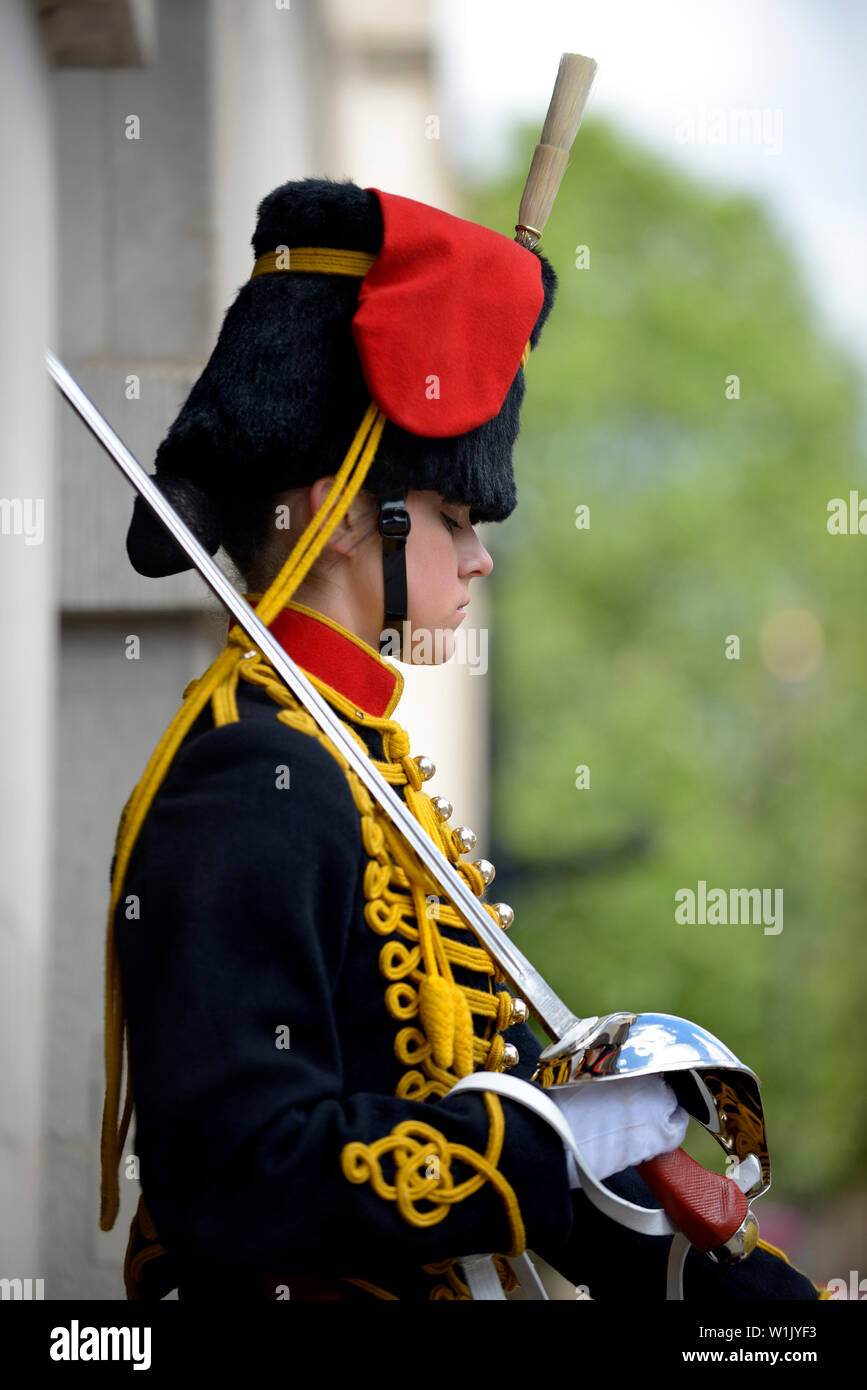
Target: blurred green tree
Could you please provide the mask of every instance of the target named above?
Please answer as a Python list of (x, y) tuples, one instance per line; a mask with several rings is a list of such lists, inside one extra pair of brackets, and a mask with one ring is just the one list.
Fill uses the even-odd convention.
[[(859, 433), (862, 382), (856, 367), (823, 329), (787, 241), (759, 202), (702, 186), (597, 120), (581, 129), (542, 248), (560, 276), (557, 303), (527, 370), (527, 395), (515, 460), (520, 508), (503, 527), (481, 528), (492, 555), (492, 857), (499, 867), (495, 890), (515, 907), (514, 938), (577, 1012), (649, 1009), (688, 1016), (720, 1036), (762, 1079), (777, 1196), (808, 1197), (863, 1178), (867, 1130), (867, 1089), (859, 1026), (865, 1004), (865, 794), (867, 723), (859, 699), (867, 680), (863, 590), (867, 537), (829, 535), (828, 501), (867, 484)], [(701, 880), (713, 887), (783, 889), (783, 930), (771, 935), (760, 925), (679, 925), (674, 893)], [(493, 187), (464, 189), (463, 215), (511, 234), (527, 167), (522, 166)], [(730, 634), (740, 638), (740, 659), (725, 657)], [(591, 786), (576, 788), (576, 768), (587, 764)], [(530, 151), (538, 135), (527, 129), (515, 147)], [(580, 505), (589, 507), (589, 529), (575, 527)]]

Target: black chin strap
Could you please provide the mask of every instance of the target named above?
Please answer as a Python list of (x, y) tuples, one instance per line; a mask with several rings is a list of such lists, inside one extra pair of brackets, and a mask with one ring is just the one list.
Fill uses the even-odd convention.
[(385, 610), (383, 628), (380, 640), (380, 652), (390, 640), (386, 634), (389, 629), (396, 629), (399, 635), (401, 660), (403, 656), (404, 623), (407, 618), (407, 591), (405, 553), (406, 539), (410, 530), (410, 517), (405, 505), (405, 489), (387, 495), (381, 502), (378, 526), (383, 545), (384, 600)]

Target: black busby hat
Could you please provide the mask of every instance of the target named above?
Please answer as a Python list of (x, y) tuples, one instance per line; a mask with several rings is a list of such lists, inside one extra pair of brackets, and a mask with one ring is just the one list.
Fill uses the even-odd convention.
[[(215, 349), (156, 454), (156, 482), (211, 555), (222, 543), (243, 569), (264, 537), (271, 497), (337, 472), (372, 398), (387, 419), (364, 488), (377, 495), (429, 489), (470, 507), (470, 523), (504, 520), (518, 504), (511, 459), (525, 387), (522, 367), (553, 305), (557, 276), (547, 259), (490, 230), (419, 203), (347, 182), (308, 178), (280, 186), (262, 200), (252, 243), (257, 264), (226, 313)], [(156, 577), (187, 570), (191, 563), (139, 497), (126, 540), (130, 561), (141, 574)]]

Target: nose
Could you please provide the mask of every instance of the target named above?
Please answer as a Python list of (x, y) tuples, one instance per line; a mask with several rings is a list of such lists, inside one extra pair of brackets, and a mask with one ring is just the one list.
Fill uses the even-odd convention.
[(481, 577), (487, 576), (493, 570), (493, 560), (490, 554), (474, 533), (473, 538), (474, 543), (461, 569), (461, 577), (477, 575)]

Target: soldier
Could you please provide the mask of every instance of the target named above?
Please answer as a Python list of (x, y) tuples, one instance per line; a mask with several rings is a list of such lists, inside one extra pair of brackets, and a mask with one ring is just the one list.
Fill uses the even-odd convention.
[[(103, 1128), (103, 1229), (111, 1229), (118, 1209), (117, 1169), (134, 1103), (142, 1192), (124, 1265), (128, 1298), (211, 1298), (217, 1289), (240, 1298), (467, 1299), (459, 1258), (492, 1250), (504, 1289), (516, 1282), (506, 1259), (530, 1247), (597, 1298), (620, 1298), (626, 1268), (648, 1297), (664, 1298), (667, 1237), (640, 1237), (602, 1216), (587, 1200), (558, 1134), (515, 1098), (531, 1085), (540, 1047), (498, 970), (349, 765), (238, 626), (231, 626), (225, 651), (184, 693), (184, 702), (123, 811), (112, 869), (107, 972), (107, 1084)], [(414, 633), (440, 634), (436, 659), (448, 659), (471, 592), (493, 565), (473, 526), (507, 518), (517, 503), (511, 460), (524, 390), (523, 367), (553, 304), (557, 278), (546, 259), (489, 230), (408, 199), (346, 183), (310, 179), (278, 187), (259, 207), (253, 274), (227, 313), (215, 350), (156, 455), (156, 481), (212, 555), (221, 545), (242, 576), (246, 597), (479, 898), (494, 875), (491, 864), (467, 859), (473, 832), (450, 830), (451, 804), (422, 790), (434, 770), (394, 718), (404, 679), (384, 651), (412, 660)], [(657, 1205), (632, 1166), (680, 1145), (688, 1118), (659, 1076), (588, 1088), (565, 1115), (595, 1174), (641, 1206)], [(686, 1298), (816, 1298), (816, 1288), (766, 1245), (739, 1267), (720, 1267), (691, 1250), (684, 1273)], [(157, 578), (191, 563), (138, 499), (126, 545), (137, 571)], [(511, 1092), (448, 1094), (459, 1078), (481, 1070), (508, 1075)], [(118, 1125), (124, 1035), (128, 1051), (126, 1102)], [(512, 909), (486, 903), (491, 919), (508, 928)]]

